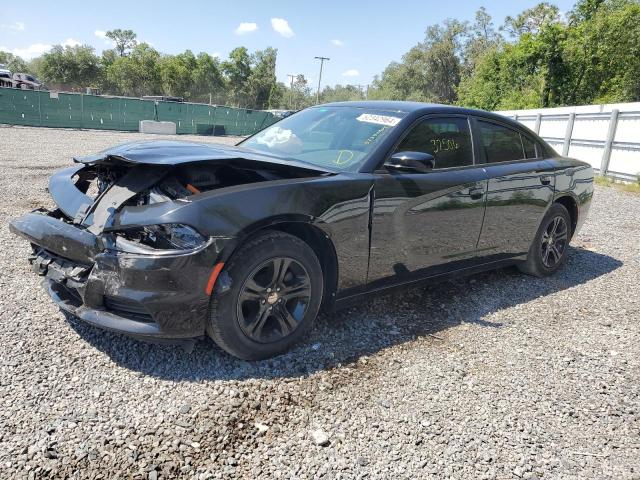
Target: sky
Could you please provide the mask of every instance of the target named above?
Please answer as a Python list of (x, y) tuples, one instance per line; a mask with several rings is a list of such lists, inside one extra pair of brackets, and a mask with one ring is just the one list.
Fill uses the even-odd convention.
[[(190, 0), (175, 1), (111, 0), (99, 3), (80, 1), (52, 1), (28, 0), (28, 10), (23, 2), (4, 2), (0, 8), (0, 48), (27, 58), (39, 55), (55, 44), (71, 45), (90, 44), (98, 52), (111, 47), (103, 32), (114, 28), (133, 29), (138, 35), (139, 41), (145, 41), (162, 53), (174, 54), (189, 49), (196, 53), (202, 51), (225, 58), (234, 47), (245, 46), (251, 51), (271, 47), (278, 48), (277, 75), (279, 81), (287, 81), (287, 74), (304, 74), (315, 89), (318, 80), (319, 62), (314, 56), (330, 57), (324, 65), (322, 84), (367, 84), (391, 62), (400, 60), (403, 54), (423, 39), (427, 26), (452, 18), (472, 21), (478, 7), (485, 6), (498, 27), (507, 15), (514, 15), (537, 4), (537, 0), (486, 0), (482, 2), (429, 0), (383, 1), (321, 0), (317, 1), (289, 0), (196, 1)], [(550, 0), (564, 13), (572, 8), (575, 0)]]

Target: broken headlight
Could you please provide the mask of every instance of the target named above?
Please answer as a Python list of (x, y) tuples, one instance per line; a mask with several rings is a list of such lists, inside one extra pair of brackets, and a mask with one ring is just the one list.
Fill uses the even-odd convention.
[(131, 251), (131, 247), (137, 246), (142, 249), (167, 250), (189, 250), (194, 249), (206, 243), (206, 238), (190, 226), (182, 224), (161, 224), (140, 227), (135, 229), (128, 230), (116, 233), (121, 241), (115, 243), (125, 251)]

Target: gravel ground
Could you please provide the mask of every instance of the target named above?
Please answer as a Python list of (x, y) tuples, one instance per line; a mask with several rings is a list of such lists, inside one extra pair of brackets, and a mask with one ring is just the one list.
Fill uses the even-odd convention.
[[(568, 264), (551, 279), (535, 279), (508, 269), (380, 298), (360, 307), (322, 316), (311, 338), (291, 353), (268, 361), (248, 363), (229, 357), (207, 340), (198, 343), (191, 353), (177, 346), (149, 345), (72, 322), (54, 307), (27, 264), (28, 245), (8, 233), (7, 221), (29, 209), (50, 204), (44, 187), (51, 172), (69, 163), (70, 155), (89, 153), (124, 140), (143, 138), (140, 134), (0, 127), (0, 478), (401, 478), (640, 478), (640, 298), (637, 279), (640, 272), (640, 197), (598, 186), (588, 222), (573, 243)], [(201, 141), (231, 141), (227, 139), (197, 138)]]

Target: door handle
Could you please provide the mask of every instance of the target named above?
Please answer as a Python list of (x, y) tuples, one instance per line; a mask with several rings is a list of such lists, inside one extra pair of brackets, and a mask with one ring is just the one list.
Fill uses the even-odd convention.
[(541, 184), (545, 185), (549, 185), (551, 182), (551, 178), (548, 176), (540, 176), (540, 180)]
[(471, 199), (479, 199), (483, 197), (485, 191), (484, 187), (470, 187), (468, 193)]

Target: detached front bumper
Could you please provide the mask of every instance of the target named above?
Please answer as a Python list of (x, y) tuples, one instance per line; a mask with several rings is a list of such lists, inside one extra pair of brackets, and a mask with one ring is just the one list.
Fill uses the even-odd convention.
[(46, 212), (32, 212), (9, 223), (11, 231), (29, 240), (34, 250), (34, 256), (30, 259), (35, 271), (45, 277), (49, 294), (59, 307), (80, 319), (98, 327), (138, 337), (157, 338), (193, 338), (204, 334), (209, 301), (206, 285), (220, 252), (218, 243), (211, 242), (198, 249), (174, 254), (130, 254), (103, 248), (101, 239), (85, 229), (52, 216)]

